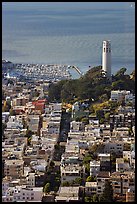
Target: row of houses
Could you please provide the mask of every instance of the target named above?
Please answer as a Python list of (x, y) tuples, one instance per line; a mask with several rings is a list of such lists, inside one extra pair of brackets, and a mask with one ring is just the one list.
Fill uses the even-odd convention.
[[(89, 123), (90, 124), (86, 125), (82, 122), (78, 122), (74, 120), (74, 112), (79, 110), (72, 110), (72, 115), (73, 120), (70, 124), (70, 131), (69, 131), (64, 154), (62, 155), (60, 168), (61, 174), (61, 185), (55, 199), (56, 202), (65, 201), (63, 202), (72, 201), (81, 201), (82, 198), (81, 193), (85, 196), (101, 195), (103, 191), (105, 184), (105, 180), (110, 180), (112, 184), (113, 190), (113, 196), (117, 201), (121, 199), (127, 202), (134, 201), (135, 193), (135, 151), (134, 147), (135, 143), (135, 122), (134, 117), (130, 117), (134, 115), (134, 107), (127, 108), (127, 106), (125, 106), (122, 113), (125, 118), (128, 113), (130, 118), (131, 126), (126, 125), (126, 123), (119, 126), (113, 126), (113, 129), (111, 129), (111, 124), (99, 124), (99, 120), (96, 118), (93, 119), (89, 117)], [(98, 145), (98, 149), (96, 153), (97, 158), (90, 161), (90, 176), (94, 176), (95, 181), (90, 182), (86, 182), (85, 173), (85, 167), (82, 162), (86, 153), (93, 145)], [(78, 184), (72, 182), (81, 177), (84, 182), (86, 183)], [(112, 169), (112, 156), (115, 155), (115, 164)], [(77, 196), (70, 193), (69, 192), (77, 190)], [(64, 186), (66, 182), (69, 182), (70, 187)], [(132, 134), (129, 133), (129, 127), (131, 128)], [(65, 189), (68, 189), (66, 194), (64, 193)], [(117, 116), (120, 117), (120, 113), (117, 113)], [(115, 119), (116, 115), (113, 116)]]
[[(34, 97), (30, 99), (30, 94), (29, 90), (33, 85), (28, 85), (29, 88), (27, 90), (27, 83), (23, 88), (21, 83), (15, 81), (12, 85), (8, 86), (8, 90), (17, 88), (17, 83), (20, 88), (19, 92), (9, 94), (9, 92), (5, 92), (10, 95), (5, 99), (6, 103), (10, 103), (12, 110), (13, 108), (14, 113), (12, 116), (10, 112), (2, 112), (2, 122), (6, 124), (3, 134), (2, 151), (2, 169), (3, 173), (2, 186), (2, 202), (41, 202), (43, 195), (43, 187), (45, 179), (45, 173), (49, 164), (53, 157), (54, 147), (57, 142), (59, 136), (60, 128), (61, 115), (62, 113), (61, 104), (55, 103), (47, 104), (47, 100)], [(28, 129), (31, 133), (31, 135), (28, 135)], [(42, 85), (37, 84), (38, 87)], [(35, 84), (33, 88), (36, 88)]]

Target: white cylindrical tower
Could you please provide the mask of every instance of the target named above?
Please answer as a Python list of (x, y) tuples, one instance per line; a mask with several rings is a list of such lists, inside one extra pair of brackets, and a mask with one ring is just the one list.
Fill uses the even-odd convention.
[(109, 79), (111, 76), (111, 42), (108, 40), (104, 41), (103, 40), (103, 44), (102, 57), (102, 69), (106, 74), (106, 75)]

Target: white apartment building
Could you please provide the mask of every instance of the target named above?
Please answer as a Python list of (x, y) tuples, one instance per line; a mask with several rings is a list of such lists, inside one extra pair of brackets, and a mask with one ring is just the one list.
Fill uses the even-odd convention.
[(3, 123), (7, 122), (10, 114), (9, 112), (2, 112), (2, 121)]
[(35, 173), (29, 172), (27, 176), (26, 175), (27, 185), (31, 187), (35, 187)]
[(72, 140), (71, 142), (71, 140), (69, 141), (68, 139), (65, 147), (65, 152), (70, 153), (76, 153), (76, 154), (80, 152), (80, 147), (79, 149), (78, 141), (73, 140), (75, 141)]
[(56, 111), (60, 111), (59, 112), (62, 110), (62, 103), (51, 103), (52, 109), (53, 110), (56, 112)]
[(60, 166), (61, 174), (61, 183), (65, 181), (69, 181), (68, 182), (75, 180), (77, 178), (81, 177), (83, 174), (83, 170), (84, 172), (83, 166), (81, 166), (78, 164), (67, 164), (69, 165), (65, 164), (63, 164)]
[(42, 201), (43, 191), (43, 187), (35, 187), (31, 188), (33, 187), (23, 186), (17, 186), (15, 187), (9, 187), (7, 191), (3, 197), (2, 195), (2, 201), (5, 202), (40, 202)]
[(25, 106), (27, 102), (28, 103), (29, 102), (29, 98), (25, 96), (21, 96), (17, 98), (14, 98), (12, 101), (12, 106)]
[(131, 93), (127, 95), (125, 95), (125, 103), (129, 103), (128, 102), (135, 104), (135, 95), (134, 95)]
[(125, 96), (127, 101), (128, 98), (131, 98), (130, 94), (131, 95), (130, 91), (122, 90), (115, 90), (111, 91), (111, 101), (119, 101), (124, 100), (125, 102)]
[(55, 201), (56, 202), (64, 202), (62, 201), (67, 202), (76, 201), (78, 202), (80, 200), (79, 195), (80, 188), (78, 187), (60, 187), (58, 192), (58, 196), (56, 196)]
[(100, 161), (110, 161), (110, 153), (99, 153), (98, 156)]
[(9, 121), (7, 123), (7, 129), (17, 129), (15, 128), (23, 129), (23, 125), (21, 121), (17, 120), (17, 117), (15, 116), (9, 116)]
[(60, 130), (60, 122), (54, 122), (50, 121), (48, 124), (47, 128), (47, 132), (50, 134), (59, 134)]

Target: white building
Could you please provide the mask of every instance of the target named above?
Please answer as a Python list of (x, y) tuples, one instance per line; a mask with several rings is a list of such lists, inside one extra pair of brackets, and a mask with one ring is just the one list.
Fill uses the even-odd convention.
[(29, 172), (26, 178), (28, 186), (35, 187), (35, 173)]
[(43, 187), (33, 187), (33, 188), (26, 186), (16, 186), (14, 187), (9, 187), (7, 190), (7, 191), (3, 197), (2, 195), (2, 201), (5, 202), (40, 202), (42, 201), (43, 191)]
[(131, 102), (131, 103), (135, 104), (135, 95), (134, 95), (131, 93), (127, 95), (125, 95), (125, 103)]
[(59, 134), (60, 130), (60, 122), (54, 122), (50, 121), (48, 124), (47, 131), (49, 134)]
[(18, 121), (16, 116), (9, 116), (9, 121), (7, 123), (7, 129), (11, 129), (12, 127), (12, 129), (16, 128), (14, 129), (18, 128), (22, 129), (23, 127), (22, 122), (20, 122), (19, 119)]
[(111, 76), (111, 42), (109, 40), (105, 40), (104, 42), (103, 40), (103, 44), (102, 57), (102, 69), (106, 74), (106, 75), (109, 79)]
[(63, 201), (65, 202), (78, 201), (80, 200), (79, 195), (80, 188), (78, 187), (60, 187), (58, 192), (58, 196), (56, 196), (55, 201), (56, 202), (63, 202)]
[(56, 111), (54, 112), (58, 111), (58, 112), (62, 111), (62, 103), (52, 103), (52, 110)]
[(98, 156), (101, 162), (102, 161), (110, 161), (110, 153), (101, 153), (99, 154), (98, 155)]
[(62, 183), (66, 181), (70, 182), (71, 181), (75, 180), (76, 178), (80, 178), (83, 174), (84, 170), (83, 166), (81, 166), (78, 164), (67, 164), (69, 165), (65, 164), (62, 164), (60, 168), (61, 172), (61, 181)]
[(131, 97), (132, 93), (131, 95), (130, 91), (124, 90), (114, 90), (112, 91), (111, 92), (111, 101), (121, 101), (122, 100), (127, 102), (128, 100), (131, 101)]
[(2, 122), (4, 123), (8, 121), (8, 118), (10, 114), (9, 112), (2, 112)]

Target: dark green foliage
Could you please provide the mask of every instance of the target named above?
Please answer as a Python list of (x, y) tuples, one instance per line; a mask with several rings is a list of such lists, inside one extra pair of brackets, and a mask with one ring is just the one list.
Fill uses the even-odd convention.
[(12, 107), (9, 112), (10, 112), (10, 116), (15, 116), (16, 115), (15, 110), (14, 111)]
[(48, 96), (49, 94), (49, 100), (52, 101), (56, 101), (54, 100), (60, 101), (61, 99), (61, 91), (63, 86), (67, 81), (68, 80), (64, 80), (60, 81), (58, 83), (54, 83), (50, 84), (49, 91)]
[(92, 198), (92, 202), (99, 202), (99, 196), (96, 194), (94, 194)]
[(86, 202), (91, 202), (91, 197), (87, 196), (84, 198), (85, 203)]
[(70, 186), (70, 183), (68, 181), (64, 181), (62, 184), (62, 186)]
[(44, 186), (43, 190), (45, 193), (49, 193), (50, 191), (50, 183), (48, 183)]
[(108, 100), (110, 97), (111, 90), (122, 89), (131, 90), (134, 94), (135, 90), (135, 76), (134, 71), (131, 78), (129, 75), (125, 75), (126, 69), (127, 68), (121, 68), (112, 78), (112, 85), (111, 82), (105, 77), (103, 77), (102, 72), (102, 68), (103, 67), (99, 66), (98, 67), (94, 67), (89, 70), (86, 74), (78, 79), (70, 80), (64, 80), (60, 81), (57, 83), (51, 84), (49, 88), (49, 100), (52, 101), (60, 101), (69, 102), (73, 103), (77, 97), (78, 100), (85, 99), (89, 99), (93, 98), (95, 102), (96, 101), (100, 100), (101, 101)]
[(110, 181), (108, 180), (105, 181), (105, 186), (103, 192), (100, 197), (100, 202), (113, 202), (113, 189)]
[(83, 164), (86, 164), (90, 162), (92, 158), (90, 155), (86, 155), (83, 160)]
[(76, 178), (73, 183), (76, 184), (82, 185), (82, 178), (78, 177), (80, 178)]
[(118, 71), (117, 72), (115, 75), (115, 78), (119, 79), (124, 76), (127, 70), (126, 68), (122, 68)]
[(95, 182), (96, 181), (95, 177), (91, 176), (88, 176), (86, 180), (86, 182)]

